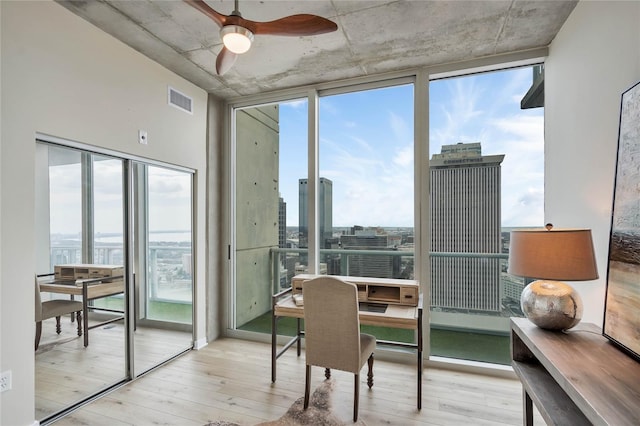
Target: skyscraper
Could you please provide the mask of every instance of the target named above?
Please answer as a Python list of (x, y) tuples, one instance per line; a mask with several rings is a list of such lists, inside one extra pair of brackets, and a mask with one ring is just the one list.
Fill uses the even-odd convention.
[[(332, 220), (332, 181), (326, 178), (321, 177), (319, 180), (318, 192), (319, 196), (318, 206), (319, 245), (320, 249), (327, 248), (327, 240), (331, 239), (333, 231)], [(308, 248), (308, 179), (299, 179), (299, 248)]]
[[(388, 255), (370, 255), (372, 254), (361, 255), (351, 254), (347, 257), (348, 275), (355, 276), (386, 278), (398, 278), (400, 273), (400, 257)], [(392, 244), (393, 239), (387, 234), (378, 234), (374, 231), (354, 230), (351, 235), (342, 235), (340, 238), (342, 248), (346, 250), (366, 250), (370, 251), (379, 250), (385, 251), (398, 250)], [(347, 275), (347, 271), (341, 271), (341, 274)]]
[[(431, 252), (478, 253), (501, 253), (501, 164), (505, 155), (482, 156), (480, 143), (459, 144), (442, 146), (441, 154), (434, 154), (430, 161)], [(431, 257), (431, 306), (443, 308), (497, 312), (501, 311), (500, 300), (500, 259), (449, 257)]]

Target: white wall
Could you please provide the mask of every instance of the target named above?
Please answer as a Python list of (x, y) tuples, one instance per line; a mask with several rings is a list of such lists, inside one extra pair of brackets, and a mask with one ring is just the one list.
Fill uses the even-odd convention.
[[(35, 191), (35, 138), (37, 132), (189, 168), (196, 169), (196, 279), (196, 339), (205, 339), (205, 250), (207, 93), (179, 77), (52, 2), (1, 2), (0, 4), (2, 61), (0, 74), (2, 91), (0, 192), (1, 242), (0, 247), (1, 325), (0, 371), (13, 370), (13, 389), (0, 395), (0, 424), (9, 426), (34, 424), (34, 297), (33, 278), (36, 252), (34, 225)], [(190, 115), (167, 105), (167, 85), (193, 97), (195, 113)], [(137, 144), (138, 129), (148, 130), (149, 145)]]
[(585, 302), (584, 320), (602, 326), (606, 283), (608, 248), (614, 181), (621, 93), (640, 80), (640, 2), (608, 2), (580, 1), (551, 45), (549, 56), (545, 66), (545, 173), (546, 183), (545, 220), (559, 227), (584, 227), (592, 229), (600, 279), (594, 281), (574, 284)]

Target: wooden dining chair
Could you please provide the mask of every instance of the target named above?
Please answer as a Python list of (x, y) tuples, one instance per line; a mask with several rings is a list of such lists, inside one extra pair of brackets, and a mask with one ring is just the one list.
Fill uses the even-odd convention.
[(360, 332), (357, 290), (356, 285), (331, 276), (323, 276), (303, 282), (305, 338), (305, 351), (306, 363), (304, 409), (308, 409), (310, 390), (311, 366), (325, 367), (325, 378), (330, 379), (330, 368), (354, 373), (354, 398), (353, 421), (356, 422), (358, 417), (360, 371), (366, 362), (368, 362), (368, 385), (370, 389), (373, 385), (373, 355), (376, 344), (376, 337)]
[(35, 319), (36, 325), (35, 346), (35, 350), (38, 349), (42, 331), (42, 321), (56, 317), (56, 330), (57, 334), (61, 334), (61, 329), (60, 316), (68, 314), (76, 313), (77, 331), (78, 336), (82, 336), (82, 314), (83, 306), (81, 301), (69, 300), (51, 300), (42, 302), (41, 297), (39, 284), (37, 278), (35, 280)]

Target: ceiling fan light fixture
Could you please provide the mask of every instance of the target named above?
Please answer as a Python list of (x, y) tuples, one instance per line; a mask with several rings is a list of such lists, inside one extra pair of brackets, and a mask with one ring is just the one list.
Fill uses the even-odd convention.
[(250, 48), (254, 38), (254, 34), (248, 29), (238, 25), (225, 25), (220, 31), (221, 38), (226, 48), (233, 53), (240, 54), (247, 52)]

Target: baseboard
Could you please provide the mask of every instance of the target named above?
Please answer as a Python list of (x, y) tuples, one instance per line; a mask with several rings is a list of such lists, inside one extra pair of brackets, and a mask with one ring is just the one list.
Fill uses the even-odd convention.
[(198, 350), (202, 349), (203, 348), (208, 345), (206, 338), (202, 338), (200, 339), (199, 339), (194, 342), (193, 349)]

